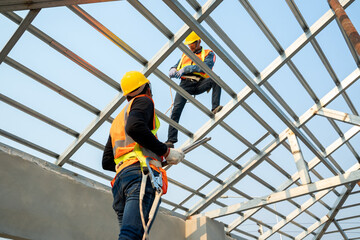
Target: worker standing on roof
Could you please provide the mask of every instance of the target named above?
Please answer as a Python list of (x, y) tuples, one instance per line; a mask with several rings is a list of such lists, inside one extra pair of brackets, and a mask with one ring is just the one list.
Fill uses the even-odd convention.
[[(125, 73), (121, 81), (122, 94), (127, 97), (128, 103), (120, 113), (114, 120), (111, 126), (109, 139), (105, 147), (102, 162), (103, 169), (117, 172), (112, 182), (112, 191), (114, 200), (113, 207), (117, 215), (120, 226), (119, 240), (128, 240), (145, 239), (146, 232), (151, 228), (151, 223), (148, 223), (149, 213), (154, 204), (157, 204), (152, 210), (155, 217), (160, 201), (155, 201), (157, 193), (165, 194), (167, 189), (167, 182), (166, 173), (162, 168), (162, 162), (166, 160), (168, 164), (176, 164), (184, 159), (184, 154), (182, 150), (169, 148), (157, 139), (156, 132), (159, 127), (159, 121), (155, 113), (155, 109), (149, 80), (140, 72), (133, 71)], [(152, 183), (147, 177), (147, 172), (151, 172), (154, 177), (160, 182), (157, 189), (154, 189)], [(141, 191), (146, 194), (143, 197)], [(145, 159), (151, 161), (146, 163)]]
[[(212, 112), (215, 114), (223, 108), (220, 104), (221, 88), (198, 66), (187, 56), (183, 54), (180, 60), (169, 70), (169, 78), (181, 78), (180, 86), (191, 95), (198, 95), (212, 89)], [(215, 55), (213, 51), (208, 49), (203, 49), (201, 45), (201, 39), (195, 32), (191, 32), (185, 40), (184, 44), (188, 45), (191, 51), (198, 57), (212, 70), (215, 62)], [(172, 109), (171, 119), (178, 123), (187, 100), (178, 93), (176, 93), (173, 110)], [(170, 125), (169, 124), (168, 135), (168, 139), (166, 143), (169, 147), (174, 147), (174, 143), (178, 141), (177, 137), (178, 133), (177, 129)]]

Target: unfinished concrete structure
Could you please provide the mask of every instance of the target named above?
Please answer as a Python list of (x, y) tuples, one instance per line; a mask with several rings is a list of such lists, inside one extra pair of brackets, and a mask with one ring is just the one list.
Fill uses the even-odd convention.
[[(48, 0), (42, 1), (5, 0), (0, 2), (1, 28), (0, 76), (2, 84), (1, 93), (1, 143), (0, 175), (1, 195), (0, 236), (21, 239), (115, 239), (118, 230), (115, 217), (111, 209), (111, 195), (107, 186), (114, 175), (101, 169), (101, 155), (111, 122), (125, 103), (118, 82), (125, 71), (139, 69), (152, 81), (157, 112), (163, 123), (159, 136), (165, 141), (167, 124), (171, 124), (181, 132), (179, 144), (182, 148), (197, 140), (211, 135), (212, 140), (188, 154), (182, 164), (168, 169), (170, 192), (163, 197), (162, 210), (151, 233), (152, 239), (168, 239), (168, 231), (177, 239), (217, 239), (225, 238), (246, 239), (360, 239), (359, 183), (360, 119), (358, 111), (360, 104), (360, 61), (355, 49), (326, 0), (307, 3), (300, 1), (233, 1), (210, 0), (199, 3), (195, 0), (182, 1), (164, 0), (152, 4), (147, 1)], [(179, 87), (177, 82), (167, 77), (167, 71), (178, 59), (181, 52), (185, 53), (222, 87), (224, 109), (214, 116), (208, 108), (208, 96), (193, 97)], [(193, 29), (214, 52), (218, 58), (214, 72), (206, 67), (182, 42)], [(171, 103), (168, 87), (181, 94), (190, 102), (178, 125), (168, 117), (167, 110)], [(360, 22), (354, 12), (360, 12), (359, 1), (343, 0), (341, 4), (358, 29)], [(283, 14), (282, 21), (273, 23), (269, 20), (275, 14)], [(312, 12), (300, 11), (307, 4), (311, 5)], [(243, 39), (247, 38), (254, 44), (249, 46)], [(289, 38), (283, 38), (284, 29)]]

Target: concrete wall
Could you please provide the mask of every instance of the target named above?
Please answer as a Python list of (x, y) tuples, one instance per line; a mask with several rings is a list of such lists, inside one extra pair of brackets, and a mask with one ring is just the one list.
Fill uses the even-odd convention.
[[(112, 208), (112, 196), (110, 188), (94, 181), (22, 152), (0, 143), (0, 236), (9, 237), (16, 239), (57, 240), (81, 240), (116, 239), (119, 231), (116, 216)], [(180, 215), (161, 208), (151, 231), (149, 239), (158, 240), (168, 240), (170, 235), (172, 240), (185, 240), (185, 219)], [(214, 224), (212, 219), (207, 219), (200, 229), (202, 235), (208, 229), (210, 225), (217, 226), (216, 235), (210, 234), (214, 236), (224, 236), (215, 240), (225, 239), (224, 233), (222, 224)], [(196, 239), (196, 227), (192, 226), (188, 230), (192, 229), (189, 240)], [(215, 238), (200, 238), (210, 240)], [(191, 226), (189, 221), (187, 226)]]

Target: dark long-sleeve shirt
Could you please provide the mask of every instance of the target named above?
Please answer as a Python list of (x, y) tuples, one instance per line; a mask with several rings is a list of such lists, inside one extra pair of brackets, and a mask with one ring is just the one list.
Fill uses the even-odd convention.
[[(184, 68), (184, 75), (192, 75), (193, 72), (199, 72), (204, 73), (204, 72), (200, 67), (195, 64), (196, 65), (192, 65), (186, 66)], [(213, 51), (210, 51), (208, 55), (205, 57), (204, 62), (210, 69), (212, 69), (215, 63), (214, 60), (215, 59), (214, 57), (215, 55)], [(177, 68), (178, 65), (181, 59), (179, 59), (177, 63), (173, 66), (170, 68)], [(194, 53), (196, 54), (200, 53), (202, 51), (202, 47), (201, 49)]]
[[(152, 101), (147, 97), (137, 97), (133, 102), (129, 114), (125, 128), (126, 133), (136, 142), (142, 146), (150, 150), (159, 156), (163, 156), (167, 151), (167, 146), (156, 138), (151, 131), (153, 127), (154, 109), (154, 105)], [(108, 140), (105, 147), (102, 160), (102, 165), (103, 169), (111, 171), (115, 171), (115, 165), (112, 144), (111, 136), (109, 136)]]

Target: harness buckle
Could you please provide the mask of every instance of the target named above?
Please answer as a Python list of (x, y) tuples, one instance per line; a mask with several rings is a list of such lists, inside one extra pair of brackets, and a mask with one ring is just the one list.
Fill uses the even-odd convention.
[(153, 188), (158, 192), (162, 191), (163, 182), (162, 181), (162, 173), (160, 172), (159, 176), (155, 176), (153, 172), (153, 170), (150, 165), (150, 161), (152, 161), (152, 159), (148, 157), (147, 159), (146, 157), (146, 163), (148, 170), (151, 182)]

